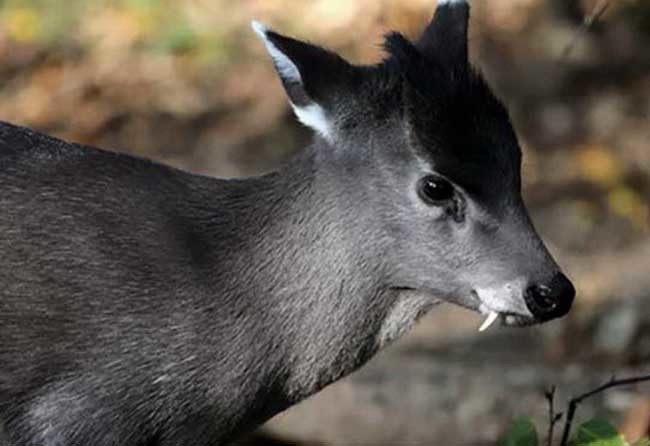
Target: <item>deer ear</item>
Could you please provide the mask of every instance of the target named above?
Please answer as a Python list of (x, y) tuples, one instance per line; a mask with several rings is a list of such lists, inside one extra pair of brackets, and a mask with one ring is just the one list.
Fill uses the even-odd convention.
[(319, 47), (276, 33), (257, 21), (253, 21), (250, 25), (263, 42), (272, 59), (297, 118), (304, 124), (317, 132), (331, 142), (333, 135), (331, 114), (332, 95), (336, 88), (348, 79), (353, 68), (350, 64), (336, 54)]
[(419, 50), (429, 59), (437, 60), (450, 67), (454, 67), (460, 70), (467, 68), (468, 64), (468, 28), (470, 8), (468, 0), (439, 0), (434, 16), (417, 43)]

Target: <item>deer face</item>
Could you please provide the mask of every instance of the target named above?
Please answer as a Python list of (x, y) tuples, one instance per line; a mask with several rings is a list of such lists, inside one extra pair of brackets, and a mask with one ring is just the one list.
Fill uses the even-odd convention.
[(350, 196), (350, 206), (360, 212), (368, 258), (380, 263), (386, 274), (384, 287), (449, 301), (487, 315), (483, 329), (500, 316), (506, 324), (521, 325), (542, 322), (566, 314), (576, 293), (570, 281), (562, 274), (533, 227), (521, 197), (521, 152), (506, 109), (468, 62), (467, 37), (469, 6), (465, 1), (440, 1), (435, 16), (415, 44), (395, 32), (386, 36), (387, 59), (375, 66), (354, 66), (329, 51), (272, 32), (258, 24), (253, 24), (269, 51), (298, 118), (320, 135), (324, 142), (324, 159), (333, 159), (346, 166), (354, 181), (342, 181)]

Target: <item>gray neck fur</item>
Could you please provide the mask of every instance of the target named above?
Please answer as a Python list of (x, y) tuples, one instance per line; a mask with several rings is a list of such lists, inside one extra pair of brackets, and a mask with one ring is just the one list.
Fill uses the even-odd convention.
[[(364, 189), (354, 185), (354, 175), (335, 175), (333, 170), (354, 168), (321, 156), (330, 151), (318, 146), (319, 142), (303, 152), (281, 171), (257, 178), (222, 183), (226, 191), (213, 195), (220, 218), (213, 219), (205, 229), (205, 237), (219, 245), (211, 252), (229, 257), (212, 259), (208, 269), (215, 294), (205, 304), (215, 310), (201, 335), (205, 343), (220, 347), (212, 361), (219, 376), (213, 378), (219, 389), (230, 389), (234, 395), (219, 395), (218, 401), (237, 401), (237, 407), (228, 407), (229, 426), (237, 426), (237, 419), (248, 422), (259, 417), (263, 418), (313, 393), (361, 365), (381, 346), (406, 329), (405, 321), (393, 321), (394, 327), (386, 326), (386, 317), (397, 303), (397, 293), (387, 288), (379, 257), (383, 254), (375, 250), (371, 234), (363, 233), (375, 225), (362, 220), (374, 218), (363, 214)], [(414, 319), (409, 311), (403, 312), (401, 318)], [(251, 410), (261, 412), (252, 416)]]

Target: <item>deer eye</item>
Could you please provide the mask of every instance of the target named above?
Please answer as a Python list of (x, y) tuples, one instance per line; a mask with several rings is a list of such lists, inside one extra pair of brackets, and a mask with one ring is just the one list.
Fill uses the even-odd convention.
[(422, 199), (427, 203), (433, 205), (443, 205), (454, 197), (455, 192), (453, 187), (450, 182), (438, 176), (432, 175), (428, 175), (419, 180), (418, 185), (418, 193), (421, 199)]

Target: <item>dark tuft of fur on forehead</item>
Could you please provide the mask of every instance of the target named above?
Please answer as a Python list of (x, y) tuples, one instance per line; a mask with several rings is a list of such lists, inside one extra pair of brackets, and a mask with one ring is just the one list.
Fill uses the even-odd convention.
[(432, 164), (432, 168), (456, 182), (470, 192), (488, 201), (501, 202), (504, 194), (520, 190), (520, 150), (505, 107), (496, 97), (478, 71), (474, 70), (468, 62), (450, 57), (437, 58), (431, 54), (424, 54), (420, 48), (398, 33), (391, 33), (386, 36), (384, 46), (389, 55), (381, 69), (389, 72), (391, 76), (402, 79), (402, 105), (412, 130), (413, 144)]
[(383, 63), (389, 66), (419, 94), (424, 97), (438, 101), (455, 94), (464, 87), (469, 79), (470, 70), (468, 63), (460, 61), (456, 64), (449, 64), (454, 59), (448, 58), (440, 59), (425, 54), (414, 44), (401, 34), (396, 31), (385, 35), (384, 48), (390, 56)]

